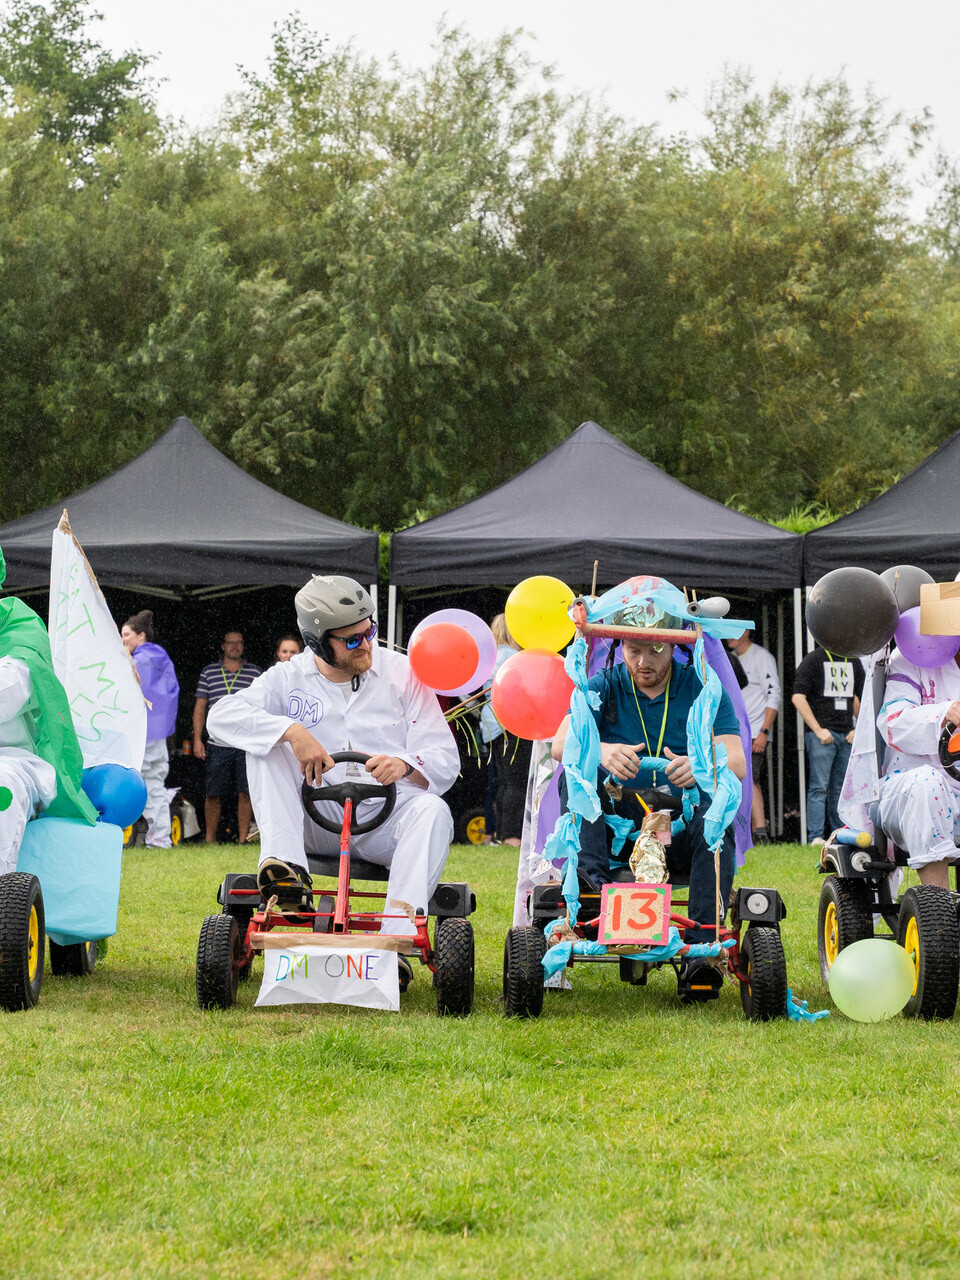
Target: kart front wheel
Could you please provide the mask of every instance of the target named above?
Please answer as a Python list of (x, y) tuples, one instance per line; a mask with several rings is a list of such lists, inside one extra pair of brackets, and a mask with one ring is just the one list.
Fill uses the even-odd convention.
[(462, 917), (450, 917), (441, 921), (436, 931), (435, 948), (437, 1009), (439, 1015), (464, 1016), (471, 1012), (474, 995), (475, 955), (474, 933), (471, 923)]
[(870, 892), (865, 882), (831, 875), (824, 881), (820, 895), (818, 917), (818, 956), (821, 976), (824, 982), (828, 982), (830, 970), (841, 950), (857, 941), (872, 938), (874, 934), (873, 916)]
[(740, 970), (742, 977), (740, 988), (742, 1007), (748, 1020), (758, 1022), (772, 1020), (786, 1015), (787, 986), (786, 962), (779, 930), (773, 928), (755, 925), (748, 928), (740, 952)]
[(43, 974), (45, 947), (45, 920), (40, 880), (27, 872), (12, 872), (0, 876), (0, 1007), (14, 1011), (35, 1007), (39, 1000)]
[(914, 990), (903, 1011), (906, 1016), (928, 1020), (952, 1018), (955, 1010), (960, 982), (960, 928), (955, 907), (949, 891), (933, 885), (919, 885), (904, 892), (898, 919), (897, 940), (912, 958), (915, 971)]
[(202, 1009), (229, 1008), (235, 1004), (237, 996), (241, 947), (237, 922), (231, 914), (210, 915), (204, 920), (199, 937), (196, 974), (197, 1005)]
[(507, 933), (504, 952), (503, 981), (504, 1010), (507, 1017), (532, 1018), (539, 1017), (543, 1008), (544, 972), (541, 962), (546, 951), (546, 941), (542, 931), (532, 927), (513, 927)]

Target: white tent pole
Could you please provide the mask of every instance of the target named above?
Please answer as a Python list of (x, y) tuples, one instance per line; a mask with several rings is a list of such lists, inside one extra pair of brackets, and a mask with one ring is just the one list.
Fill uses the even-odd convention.
[[(806, 778), (804, 731), (804, 723), (798, 711), (795, 711), (797, 742), (800, 827), (801, 843), (807, 844), (806, 805)], [(795, 653), (799, 659), (803, 652), (803, 637), (801, 592), (800, 588), (794, 588), (794, 631)]]
[(387, 633), (386, 641), (388, 649), (393, 650), (395, 646), (397, 598), (397, 593), (396, 586), (392, 583), (388, 585), (388, 610)]

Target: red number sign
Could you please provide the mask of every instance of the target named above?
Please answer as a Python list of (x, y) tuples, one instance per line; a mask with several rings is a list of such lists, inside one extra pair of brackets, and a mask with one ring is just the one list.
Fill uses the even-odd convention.
[(601, 919), (597, 939), (603, 943), (659, 945), (667, 941), (669, 927), (670, 885), (611, 884), (604, 887), (601, 905)]

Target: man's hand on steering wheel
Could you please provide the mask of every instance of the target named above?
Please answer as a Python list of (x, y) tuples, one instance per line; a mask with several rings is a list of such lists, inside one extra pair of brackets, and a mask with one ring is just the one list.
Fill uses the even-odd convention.
[(370, 755), (365, 765), (366, 771), (371, 774), (376, 781), (382, 785), (389, 785), (398, 781), (408, 775), (408, 763), (399, 758), (382, 754)]
[(286, 730), (281, 739), (290, 744), (301, 767), (301, 771), (306, 781), (311, 784), (320, 782), (322, 773), (334, 767), (334, 762), (328, 752), (303, 725), (293, 724)]

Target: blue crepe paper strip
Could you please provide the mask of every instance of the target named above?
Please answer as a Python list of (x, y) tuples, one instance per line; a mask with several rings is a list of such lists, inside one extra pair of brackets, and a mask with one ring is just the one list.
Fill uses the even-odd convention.
[(792, 995), (792, 989), (788, 988), (786, 1004), (786, 1013), (789, 1020), (808, 1023), (829, 1017), (829, 1010), (814, 1012), (808, 1010), (807, 1001), (798, 1002)]
[[(548, 979), (567, 965), (571, 956), (595, 956), (607, 954), (607, 946), (602, 943), (584, 940), (568, 940), (556, 944), (547, 950), (541, 962)], [(667, 942), (658, 947), (647, 948), (625, 957), (651, 963), (666, 961), (674, 957), (685, 946), (676, 927), (670, 925)], [(701, 958), (718, 956), (725, 950), (733, 947), (735, 940), (729, 939), (722, 942), (691, 944), (685, 950), (686, 957)]]
[[(600, 734), (589, 708), (599, 707), (599, 695), (587, 689), (587, 640), (578, 634), (565, 653), (565, 670), (575, 685), (571, 699), (571, 720), (563, 750), (562, 761), (568, 789), (568, 810), (560, 815), (543, 851), (546, 859), (563, 865), (562, 892), (571, 926), (576, 924), (580, 908), (578, 873), (581, 821), (594, 821), (602, 812), (595, 785), (600, 756)], [(696, 642), (693, 661), (703, 687), (694, 701), (687, 724), (687, 752), (699, 789), (714, 797), (705, 816), (704, 833), (709, 847), (715, 851), (739, 808), (742, 795), (741, 783), (727, 766), (726, 748), (716, 743), (716, 771), (711, 746), (711, 728), (722, 687), (718, 675), (707, 665), (702, 639)], [(666, 612), (699, 624), (704, 633), (718, 638), (739, 636), (751, 623), (743, 620), (706, 618), (688, 614), (684, 594), (670, 584), (665, 583), (644, 593)], [(624, 607), (623, 589), (617, 586), (586, 606), (587, 622), (599, 622)], [(615, 858), (638, 827), (618, 815), (603, 814), (614, 833), (612, 854)], [(683, 791), (683, 814), (670, 825), (675, 836), (684, 828), (699, 800), (699, 792), (692, 788)], [(714, 772), (718, 783), (714, 793)]]

